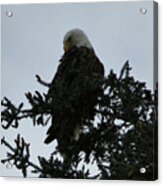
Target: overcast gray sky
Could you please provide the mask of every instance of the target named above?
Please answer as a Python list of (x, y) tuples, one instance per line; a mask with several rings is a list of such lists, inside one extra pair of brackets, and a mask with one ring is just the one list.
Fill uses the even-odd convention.
[[(54, 76), (59, 60), (63, 53), (63, 46), (62, 42), (64, 36), (67, 31), (73, 28), (80, 28), (87, 34), (93, 46), (98, 57), (104, 63), (106, 76), (112, 68), (118, 74), (126, 60), (130, 60), (130, 64), (133, 69), (132, 73), (139, 80), (147, 82), (147, 87), (152, 89), (153, 85), (153, 1), (143, 1), (141, 2), (120, 2), (86, 3), (53, 4), (27, 5), (2, 5), (1, 10), (2, 30), (1, 28), (2, 44), (2, 88), (1, 95), (9, 98), (17, 104), (25, 100), (24, 92), (33, 91), (37, 90), (46, 92), (47, 90), (36, 82), (35, 74), (39, 74), (46, 81), (50, 82)], [(37, 161), (37, 154), (48, 157), (54, 147), (54, 143), (47, 145), (43, 144), (48, 126), (47, 128), (39, 127), (33, 127), (31, 121), (27, 120), (20, 125), (19, 130), (11, 129), (7, 131), (2, 131), (0, 135), (5, 136), (7, 140), (12, 142), (19, 132), (23, 136), (27, 142), (31, 142), (31, 148), (32, 160)], [(8, 176), (21, 176), (20, 172), (14, 169), (7, 170), (5, 166), (1, 165), (1, 175)], [(6, 17), (6, 11), (14, 12), (12, 17)], [(140, 8), (144, 8), (147, 10), (146, 14), (140, 14)], [(1, 154), (4, 158), (6, 152), (5, 148), (2, 148)]]

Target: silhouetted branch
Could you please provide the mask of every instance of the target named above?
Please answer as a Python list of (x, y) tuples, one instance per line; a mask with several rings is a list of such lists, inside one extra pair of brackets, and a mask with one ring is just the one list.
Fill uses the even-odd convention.
[(13, 161), (13, 163), (16, 167), (16, 168), (21, 170), (24, 177), (28, 176), (27, 175), (27, 168), (30, 166), (34, 168), (35, 170), (42, 171), (38, 166), (29, 161), (30, 155), (29, 148), (30, 144), (26, 143), (24, 139), (19, 136), (21, 135), (18, 135), (16, 140), (15, 141), (16, 147), (14, 148), (4, 139), (6, 138), (2, 138), (1, 143), (3, 145), (4, 145), (10, 149), (10, 152), (7, 153), (8, 158), (1, 160), (2, 163), (10, 162)]
[(36, 75), (36, 78), (39, 83), (45, 86), (49, 87), (50, 85), (50, 83), (48, 83), (42, 80), (40, 76), (38, 75)]
[(19, 104), (19, 106), (17, 107), (7, 98), (6, 97), (1, 101), (1, 105), (6, 108), (1, 112), (1, 118), (2, 126), (4, 129), (8, 129), (10, 127), (17, 128), (19, 125), (19, 121), (23, 119), (30, 118), (34, 121), (33, 122), (34, 126), (37, 122), (38, 125), (46, 125), (49, 120), (50, 108), (51, 105), (50, 104), (46, 102), (46, 94), (42, 95), (37, 91), (36, 90), (34, 95), (33, 96), (30, 92), (25, 94), (31, 106), (31, 108), (29, 109), (23, 109), (23, 103)]

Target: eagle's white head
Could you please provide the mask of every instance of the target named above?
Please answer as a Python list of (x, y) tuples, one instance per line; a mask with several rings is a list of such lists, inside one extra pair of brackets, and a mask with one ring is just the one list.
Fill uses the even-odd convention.
[(88, 38), (84, 32), (82, 30), (78, 29), (73, 29), (69, 31), (68, 31), (64, 37), (63, 43), (64, 47), (64, 51), (66, 52), (72, 48), (75, 47), (86, 47), (92, 49), (93, 49), (93, 48)]

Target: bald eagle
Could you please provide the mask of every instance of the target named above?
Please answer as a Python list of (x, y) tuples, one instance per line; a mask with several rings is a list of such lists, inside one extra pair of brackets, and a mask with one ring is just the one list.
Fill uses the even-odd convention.
[(57, 139), (59, 149), (65, 148), (71, 143), (78, 140), (82, 131), (83, 124), (88, 120), (93, 120), (95, 115), (95, 109), (97, 102), (98, 97), (101, 93), (102, 89), (101, 88), (100, 80), (103, 79), (104, 73), (104, 69), (103, 65), (99, 60), (95, 54), (94, 50), (87, 36), (82, 30), (78, 29), (73, 29), (68, 32), (65, 36), (63, 41), (64, 47), (64, 54), (61, 59), (56, 73), (51, 83), (50, 87), (48, 91), (47, 98), (51, 105), (51, 109), (52, 121), (51, 125), (47, 132), (47, 138), (45, 139), (45, 143), (48, 144), (54, 140)]

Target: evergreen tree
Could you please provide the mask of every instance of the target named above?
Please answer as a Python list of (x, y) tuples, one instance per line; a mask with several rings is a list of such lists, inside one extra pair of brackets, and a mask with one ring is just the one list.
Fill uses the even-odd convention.
[[(12, 162), (16, 168), (21, 170), (24, 177), (27, 177), (27, 171), (29, 167), (33, 168), (33, 174), (37, 173), (41, 177), (48, 178), (101, 179), (121, 179), (144, 180), (153, 180), (157, 178), (157, 89), (154, 93), (149, 90), (144, 82), (137, 81), (131, 74), (131, 69), (128, 62), (126, 62), (121, 71), (119, 76), (111, 70), (109, 74), (103, 79), (92, 83), (91, 87), (99, 86), (99, 82), (102, 86), (103, 92), (98, 98), (96, 106), (96, 115), (93, 122), (92, 120), (83, 121), (83, 128), (80, 134), (79, 140), (69, 145), (64, 152), (64, 154), (57, 148), (52, 149), (51, 155), (48, 159), (39, 155), (38, 156), (39, 164), (37, 165), (30, 160), (30, 144), (24, 141), (26, 140), (18, 134), (17, 139), (15, 139), (15, 146), (13, 146), (3, 137), (1, 141), (8, 149), (7, 157), (0, 161), (3, 163)], [(47, 102), (47, 95), (36, 90), (34, 94), (30, 92), (26, 93), (26, 97), (30, 105), (30, 109), (25, 109), (23, 103), (20, 103), (18, 107), (7, 98), (5, 96), (1, 103), (3, 110), (1, 113), (2, 128), (8, 130), (11, 128), (18, 128), (20, 123), (25, 119), (31, 119), (34, 127), (38, 125), (46, 126), (49, 122), (51, 115), (52, 105)], [(87, 164), (96, 164), (98, 170), (96, 175), (91, 175)], [(45, 86), (49, 86), (50, 85), (41, 80), (40, 76), (36, 76), (38, 82)], [(63, 159), (63, 161), (56, 157), (56, 154), (60, 154)], [(140, 172), (141, 167), (147, 172), (143, 173)]]

